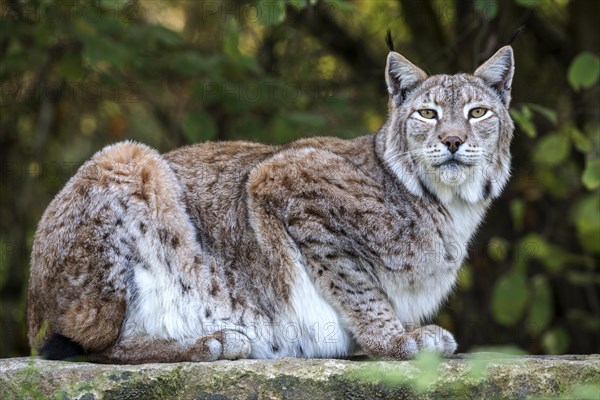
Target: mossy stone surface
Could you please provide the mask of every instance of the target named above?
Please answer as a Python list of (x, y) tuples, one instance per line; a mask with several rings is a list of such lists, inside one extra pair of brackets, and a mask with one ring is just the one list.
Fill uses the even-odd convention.
[(376, 399), (494, 398), (569, 397), (578, 387), (583, 387), (590, 393), (600, 386), (600, 355), (556, 356), (529, 356), (508, 359), (499, 355), (487, 354), (484, 363), (469, 361), (478, 355), (459, 355), (441, 362), (434, 379), (424, 383), (418, 379), (425, 373), (413, 362), (285, 359), (275, 360), (250, 360), (168, 364), (114, 365), (49, 361), (33, 358), (0, 359), (0, 398), (5, 399), (35, 398), (84, 399), (165, 399), (186, 398), (219, 400), (234, 399)]

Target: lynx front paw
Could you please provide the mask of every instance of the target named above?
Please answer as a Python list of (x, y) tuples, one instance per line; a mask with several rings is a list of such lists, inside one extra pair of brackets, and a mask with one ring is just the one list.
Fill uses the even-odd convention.
[(428, 325), (405, 332), (385, 343), (375, 340), (366, 344), (365, 349), (369, 354), (389, 359), (409, 360), (415, 358), (419, 352), (436, 352), (448, 356), (452, 354), (456, 351), (457, 345), (451, 333), (435, 325)]
[(438, 352), (446, 356), (452, 355), (457, 350), (457, 344), (452, 334), (440, 327), (435, 325), (429, 325), (417, 328), (409, 332), (408, 335), (414, 339), (420, 351)]

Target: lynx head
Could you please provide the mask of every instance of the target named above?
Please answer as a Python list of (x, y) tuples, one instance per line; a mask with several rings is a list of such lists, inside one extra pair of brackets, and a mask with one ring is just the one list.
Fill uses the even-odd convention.
[(386, 81), (390, 97), (390, 116), (385, 128), (385, 160), (399, 178), (413, 194), (421, 195), (427, 189), (445, 203), (457, 198), (471, 203), (484, 202), (500, 194), (509, 177), (510, 169), (510, 143), (512, 138), (513, 124), (508, 112), (514, 64), (512, 47), (507, 46), (502, 48), (472, 74), (436, 75), (428, 77), (426, 73), (396, 52), (390, 52), (387, 59)]

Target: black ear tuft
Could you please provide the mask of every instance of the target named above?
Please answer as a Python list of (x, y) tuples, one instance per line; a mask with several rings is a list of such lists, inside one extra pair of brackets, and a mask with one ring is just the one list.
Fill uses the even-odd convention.
[(385, 41), (389, 51), (395, 51), (394, 46), (393, 40), (392, 38), (391, 31), (388, 27), (386, 34)]
[(40, 349), (40, 356), (49, 360), (62, 360), (76, 357), (84, 355), (85, 351), (81, 345), (62, 335), (58, 334), (52, 334), (43, 344)]
[(517, 38), (521, 35), (525, 28), (525, 25), (522, 25), (514, 31), (511, 35), (508, 41), (507, 45), (512, 45)]

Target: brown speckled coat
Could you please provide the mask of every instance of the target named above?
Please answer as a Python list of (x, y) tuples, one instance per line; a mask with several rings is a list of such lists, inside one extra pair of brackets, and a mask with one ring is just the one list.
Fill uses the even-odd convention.
[(505, 46), (473, 74), (428, 76), (396, 52), (389, 53), (385, 74), (390, 96), (389, 119), (377, 133), (348, 141), (326, 137), (306, 139), (277, 147), (244, 142), (208, 143), (185, 147), (162, 155), (144, 145), (125, 141), (105, 148), (84, 164), (48, 207), (36, 231), (32, 254), (28, 309), (30, 344), (49, 358), (62, 358), (84, 353), (95, 361), (126, 363), (281, 357), (345, 357), (360, 347), (370, 355), (406, 360), (425, 348), (451, 355), (457, 347), (452, 335), (439, 327), (419, 324), (435, 312), (450, 292), (469, 243), (491, 200), (499, 195), (509, 176), (512, 126), (508, 113), (513, 66), (512, 50)]

